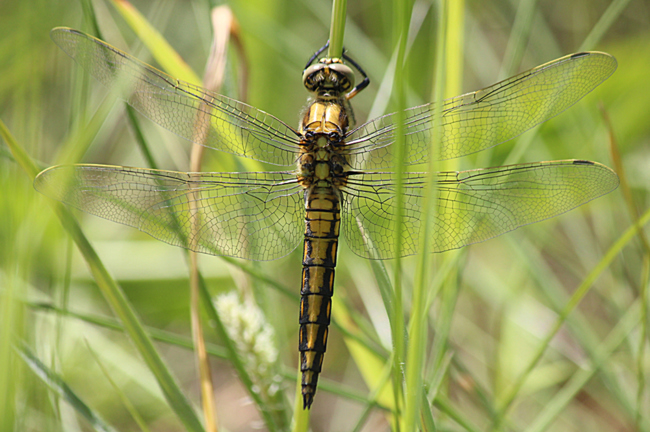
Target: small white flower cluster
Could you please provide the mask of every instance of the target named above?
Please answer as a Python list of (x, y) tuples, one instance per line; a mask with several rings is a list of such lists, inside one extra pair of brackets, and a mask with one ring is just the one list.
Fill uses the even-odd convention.
[(227, 331), (255, 384), (254, 391), (272, 398), (279, 390), (279, 382), (280, 378), (276, 372), (276, 364), (278, 353), (275, 344), (275, 336), (273, 328), (269, 325), (260, 309), (253, 302), (241, 301), (236, 292), (230, 292), (219, 296), (214, 301), (215, 306)]

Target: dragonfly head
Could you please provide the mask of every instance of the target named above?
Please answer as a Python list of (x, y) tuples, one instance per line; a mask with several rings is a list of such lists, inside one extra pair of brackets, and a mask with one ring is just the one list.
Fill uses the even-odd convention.
[(344, 64), (341, 59), (335, 58), (323, 58), (317, 63), (306, 68), (303, 74), (303, 83), (307, 90), (311, 92), (317, 93), (319, 97), (336, 98), (352, 89), (355, 82), (354, 73), (351, 68)]

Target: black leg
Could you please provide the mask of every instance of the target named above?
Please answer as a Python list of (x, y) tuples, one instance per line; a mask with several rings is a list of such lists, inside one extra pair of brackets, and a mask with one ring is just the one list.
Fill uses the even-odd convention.
[(306, 70), (322, 52), (326, 50), (329, 46), (329, 39), (326, 44), (317, 51), (309, 60), (304, 69)]
[(344, 49), (343, 58), (355, 68), (364, 78), (362, 82), (357, 85), (346, 95), (346, 99), (350, 100), (353, 97), (368, 86), (370, 82), (369, 78), (363, 69), (351, 58), (346, 54)]

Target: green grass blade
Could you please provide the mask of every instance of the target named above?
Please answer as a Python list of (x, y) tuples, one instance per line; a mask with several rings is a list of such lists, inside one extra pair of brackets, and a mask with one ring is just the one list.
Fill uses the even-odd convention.
[(592, 50), (600, 41), (605, 34), (616, 21), (630, 2), (630, 0), (613, 0), (610, 4), (599, 20), (593, 28), (580, 47), (580, 51)]
[(392, 373), (392, 361), (388, 361), (378, 377), (376, 385), (373, 391), (372, 391), (364, 409), (352, 432), (358, 432), (362, 430), (364, 424), (371, 413), (372, 409), (378, 406), (377, 402), (379, 397), (382, 397), (391, 402), (390, 398), (393, 392), (386, 387), (390, 385), (390, 381)]
[(32, 180), (40, 171), (39, 167), (35, 164), (23, 149), (17, 142), (2, 120), (0, 120), (0, 134), (8, 146), (13, 157)]
[[(310, 414), (312, 410), (305, 410), (303, 407), (303, 402), (301, 382), (302, 373), (298, 367), (295, 374), (296, 376), (296, 389), (294, 401), (294, 412), (291, 429), (292, 432), (305, 432), (309, 431)], [(323, 388), (322, 383), (319, 383), (319, 388)]]
[[(409, 431), (415, 430), (421, 415), (422, 406), (427, 400), (422, 398), (424, 387), (424, 368), (428, 327), (426, 306), (427, 292), (435, 259), (431, 253), (429, 241), (434, 224), (437, 196), (438, 192), (435, 181), (436, 173), (439, 169), (439, 164), (432, 157), (428, 167), (428, 174), (424, 187), (422, 212), (424, 219), (421, 223), (412, 303), (413, 307), (409, 324), (409, 340), (406, 357), (406, 392), (404, 422), (404, 430)], [(447, 10), (451, 3), (446, 0), (438, 2), (435, 10), (436, 18), (435, 69), (433, 92), (433, 102), (436, 106), (437, 111), (441, 110), (445, 84), (446, 54)], [(436, 116), (432, 120), (432, 128), (433, 132), (430, 144), (431, 151), (435, 151), (441, 137), (440, 119)]]
[[(151, 152), (145, 138), (134, 110), (131, 106), (125, 103), (126, 113), (134, 133), (136, 141), (149, 167), (155, 169), (159, 169)], [(100, 30), (92, 2), (85, 0), (82, 3), (84, 7), (84, 13), (90, 22), (92, 30), (92, 34), (99, 39), (104, 40)]]
[(86, 339), (86, 346), (89, 351), (102, 372), (130, 414), (143, 432), (149, 432), (150, 430), (147, 426), (145, 421), (139, 413), (133, 404), (117, 383), (112, 379), (108, 370), (101, 361), (99, 356), (90, 346)]
[[(19, 400), (18, 393), (25, 391), (21, 380), (17, 379), (22, 373), (22, 368), (18, 367), (18, 361), (13, 348), (13, 341), (24, 336), (24, 309), (20, 304), (17, 297), (25, 285), (17, 283), (15, 274), (23, 270), (16, 270), (19, 264), (9, 262), (2, 262), (4, 268), (0, 270), (1, 285), (0, 294), (0, 406), (4, 412), (0, 417), (0, 430), (13, 431), (18, 423), (17, 418), (16, 407)], [(11, 247), (12, 243), (6, 242), (6, 247)]]
[(538, 0), (524, 0), (518, 4), (516, 16), (505, 53), (499, 78), (504, 79), (515, 74), (520, 64), (524, 54), (525, 49), (528, 43), (533, 22), (537, 8)]
[[(25, 302), (26, 305), (36, 310), (47, 311), (72, 318), (107, 329), (123, 332), (125, 332), (125, 327), (114, 318), (91, 315), (64, 310), (47, 303), (43, 303)], [(319, 391), (328, 392), (353, 401), (364, 403), (368, 403), (368, 399), (365, 394), (356, 389), (349, 388), (337, 383), (332, 382), (326, 378), (321, 378), (319, 381)], [(194, 345), (191, 338), (175, 334), (171, 332), (150, 327), (144, 327), (147, 334), (154, 340), (189, 350), (194, 350)], [(212, 356), (226, 360), (230, 359), (230, 353), (224, 347), (217, 345), (208, 343), (205, 350)], [(295, 370), (286, 369), (282, 373), (283, 380), (295, 382)], [(372, 406), (385, 411), (390, 411), (389, 406), (376, 402)], [(373, 397), (372, 400), (377, 399)]]
[(203, 81), (200, 78), (187, 64), (156, 29), (149, 23), (135, 7), (125, 0), (112, 0), (113, 4), (130, 26), (136, 33), (138, 37), (147, 47), (153, 56), (163, 69), (168, 72), (171, 76), (189, 83), (201, 86)]
[(435, 401), (435, 405), (440, 411), (448, 416), (461, 426), (462, 428), (468, 432), (478, 432), (482, 430), (468, 420), (468, 416), (464, 413), (457, 410), (452, 406), (450, 401), (445, 397), (439, 394)]
[(90, 27), (93, 33), (98, 37), (100, 37), (100, 31), (96, 13), (95, 14), (95, 9), (91, 0), (81, 0), (81, 3), (84, 14), (84, 17), (88, 19)]
[(405, 63), (411, 3), (410, 1), (392, 2), (396, 10), (394, 14), (394, 45), (397, 51), (393, 85), (394, 96), (396, 103), (396, 128), (395, 141), (393, 145), (395, 149), (395, 200), (394, 235), (395, 248), (393, 308), (391, 327), (391, 333), (393, 344), (393, 370), (392, 377), (396, 418), (396, 425), (399, 429), (403, 420), (401, 414), (404, 402), (403, 385), (403, 368), (407, 344), (406, 337), (404, 308), (403, 303), (402, 270), (401, 256), (402, 244), (404, 202), (403, 193), (403, 177), (402, 168), (405, 164), (405, 152), (404, 145), (406, 96), (405, 79), (407, 72), (405, 68)]
[[(141, 325), (136, 314), (119, 286), (107, 271), (99, 257), (72, 215), (62, 204), (52, 203), (55, 213), (83, 256), (97, 285), (115, 313), (124, 324), (128, 334), (152, 373), (156, 378), (161, 389), (171, 407), (189, 431), (203, 431), (203, 428), (190, 404), (181, 391), (176, 382)], [(32, 180), (39, 170), (22, 148), (11, 135), (2, 121), (0, 121), (0, 134), (8, 144), (15, 158)]]
[[(430, 311), (436, 297), (442, 292), (439, 309), (440, 315), (434, 319), (428, 320), (436, 331), (432, 349), (432, 358), (427, 362), (429, 373), (426, 378), (429, 400), (434, 399), (437, 395), (443, 379), (446, 375), (447, 367), (451, 357), (449, 350), (449, 340), (452, 322), (458, 295), (460, 291), (459, 282), (459, 273), (463, 266), (459, 264), (466, 255), (466, 249), (449, 251), (442, 256), (432, 278), (428, 278), (433, 280), (429, 285), (424, 311)], [(451, 97), (462, 93), (463, 78), (465, 1), (453, 1), (445, 3), (444, 9), (446, 25), (441, 26), (440, 33), (444, 30), (444, 35), (441, 43), (445, 43), (444, 52), (444, 64), (439, 60), (435, 63), (440, 65), (435, 75), (436, 85), (432, 99), (437, 102), (442, 91), (443, 97)], [(431, 165), (430, 169), (437, 171), (454, 171), (460, 169), (458, 159), (439, 162)], [(445, 74), (443, 79), (438, 74)], [(423, 406), (425, 410), (431, 408)], [(442, 86), (440, 80), (444, 80)]]
[[(525, 429), (525, 432), (542, 432), (548, 430), (553, 421), (558, 417), (568, 404), (584, 387), (594, 376), (601, 366), (613, 355), (615, 350), (628, 338), (641, 319), (640, 301), (637, 301), (627, 312), (607, 337), (599, 349), (597, 354), (591, 364), (583, 366), (562, 388), (558, 393), (550, 402), (545, 404), (544, 408), (539, 414), (529, 427)], [(644, 430), (642, 427), (638, 430)]]
[(181, 391), (178, 385), (141, 325), (138, 318), (121, 289), (111, 277), (79, 226), (67, 209), (61, 205), (54, 204), (55, 212), (83, 255), (98, 286), (116, 314), (124, 324), (127, 332), (150, 370), (156, 378), (167, 401), (188, 430), (195, 431), (203, 431), (203, 428), (190, 404)]
[(147, 163), (148, 167), (155, 169), (159, 169), (147, 142), (145, 138), (134, 110), (130, 105), (126, 104), (126, 112), (133, 131), (135, 136), (136, 142), (141, 152)]
[(421, 427), (423, 432), (434, 432), (437, 430), (433, 416), (432, 408), (426, 401), (428, 400), (426, 390), (423, 386), (422, 391), (422, 400), (426, 402), (422, 404), (421, 410)]
[(332, 16), (330, 30), (328, 57), (331, 58), (342, 58), (346, 14), (347, 0), (335, 0), (332, 9)]
[[(336, 317), (337, 321), (341, 327), (347, 328), (348, 332), (344, 339), (351, 356), (360, 369), (361, 374), (369, 388), (380, 392), (375, 399), (384, 406), (393, 407), (391, 395), (392, 390), (389, 386), (385, 388), (382, 378), (386, 362), (386, 358), (371, 348), (368, 342), (362, 344), (362, 339), (359, 335), (360, 331), (354, 326), (351, 308), (347, 307), (339, 297), (334, 297), (332, 307), (332, 316)], [(355, 339), (350, 336), (357, 336)]]
[(576, 307), (592, 287), (595, 281), (627, 244), (636, 236), (639, 229), (647, 224), (650, 220), (650, 208), (642, 216), (639, 221), (625, 231), (609, 249), (599, 262), (585, 278), (580, 285), (575, 291), (549, 332), (539, 346), (535, 354), (523, 372), (502, 399), (499, 406), (499, 410), (502, 416), (508, 411), (524, 383), (548, 347), (550, 343), (564, 323), (567, 317)]
[[(69, 317), (103, 328), (122, 332), (126, 331), (123, 325), (118, 321), (113, 318), (86, 314), (61, 309), (48, 303), (43, 303), (25, 302), (28, 306), (36, 310), (47, 311), (53, 312), (60, 315)], [(150, 337), (154, 340), (190, 350), (193, 350), (193, 342), (190, 338), (167, 331), (151, 327), (145, 326), (145, 330)], [(213, 356), (224, 359), (228, 359), (228, 353), (223, 347), (208, 343), (207, 348), (208, 353)]]
[(55, 393), (61, 398), (65, 400), (83, 417), (87, 420), (94, 430), (101, 432), (116, 432), (116, 430), (110, 426), (103, 420), (99, 414), (94, 411), (78, 397), (75, 393), (60, 376), (50, 369), (37, 358), (26, 345), (21, 345), (23, 346), (15, 348), (26, 364), (34, 373), (40, 379)]
[(270, 431), (278, 430), (274, 419), (269, 409), (255, 390), (253, 381), (248, 372), (237, 350), (213, 304), (212, 299), (202, 276), (199, 274), (198, 278), (200, 299), (209, 320), (214, 323), (219, 336), (223, 342), (225, 347), (228, 352), (228, 356), (239, 377), (239, 378), (251, 397), (258, 407), (266, 424)]

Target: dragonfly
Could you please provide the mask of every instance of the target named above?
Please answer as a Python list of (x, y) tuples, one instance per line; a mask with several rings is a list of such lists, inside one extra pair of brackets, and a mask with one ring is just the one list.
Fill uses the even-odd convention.
[[(407, 166), (461, 157), (496, 146), (563, 112), (614, 73), (617, 63), (611, 55), (600, 52), (582, 52), (559, 58), (483, 89), (445, 100), (404, 110), (403, 115), (405, 165), (400, 188), (393, 174), (398, 114), (387, 114), (355, 127), (350, 100), (369, 84), (367, 73), (345, 53), (341, 58), (319, 57), (325, 47), (311, 57), (303, 73), (302, 83), (311, 96), (296, 129), (268, 113), (239, 101), (174, 78), (91, 36), (69, 28), (54, 28), (50, 34), (55, 43), (96, 79), (110, 87), (121, 87), (127, 103), (154, 122), (185, 139), (216, 150), (282, 167), (278, 172), (180, 172), (131, 167), (83, 164), (49, 167), (35, 178), (35, 188), (45, 195), (96, 216), (136, 228), (164, 242), (202, 253), (256, 260), (275, 260), (288, 254), (303, 242), (299, 345), (303, 408), (311, 408), (327, 345), (339, 236), (341, 231), (353, 253), (368, 259), (396, 258), (395, 224), (398, 192), (403, 203), (400, 248), (402, 257), (417, 253), (424, 219), (423, 200), (429, 173), (408, 171)], [(614, 190), (619, 182), (617, 175), (605, 165), (585, 160), (557, 160), (433, 174), (437, 192), (434, 206), (433, 229), (425, 240), (432, 252), (443, 252), (490, 239), (525, 225), (554, 217)], [(440, 128), (438, 145), (432, 150), (433, 124)], [(364, 79), (355, 86), (358, 74)]]

